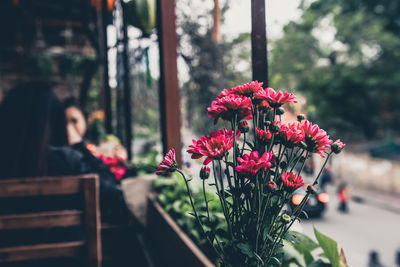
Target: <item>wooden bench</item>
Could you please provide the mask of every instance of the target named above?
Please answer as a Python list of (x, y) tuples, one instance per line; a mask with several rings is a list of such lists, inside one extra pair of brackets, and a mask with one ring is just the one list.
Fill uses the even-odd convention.
[(40, 243), (17, 246), (8, 246), (0, 248), (0, 263), (21, 261), (71, 257), (80, 259), (84, 262), (84, 266), (95, 267), (100, 267), (102, 258), (101, 245), (100, 208), (99, 210), (99, 179), (97, 175), (92, 174), (78, 176), (62, 177), (18, 178), (12, 179), (0, 180), (0, 198), (3, 202), (9, 200), (10, 206), (14, 200), (19, 198), (36, 197), (46, 197), (50, 199), (57, 196), (78, 195), (82, 196), (82, 210), (49, 210), (37, 212), (30, 212), (14, 214), (5, 214), (0, 215), (0, 231), (6, 231), (61, 228), (77, 226), (81, 226), (84, 230), (84, 235), (83, 240), (69, 241), (53, 243)]

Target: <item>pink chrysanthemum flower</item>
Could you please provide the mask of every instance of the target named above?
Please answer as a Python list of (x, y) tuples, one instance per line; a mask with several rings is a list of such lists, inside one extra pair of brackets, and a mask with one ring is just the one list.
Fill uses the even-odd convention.
[(240, 165), (235, 168), (235, 170), (242, 174), (247, 175), (255, 175), (260, 169), (264, 169), (265, 171), (268, 167), (272, 166), (271, 165), (270, 161), (272, 157), (272, 153), (268, 152), (264, 152), (264, 153), (260, 158), (258, 151), (252, 151), (249, 156), (248, 154), (243, 155), (243, 158), (238, 157), (237, 159), (240, 164)]
[(258, 108), (266, 111), (270, 110), (274, 110), (273, 109), (269, 104), (268, 102), (264, 100), (259, 100), (261, 101), (257, 101), (253, 102), (257, 105)]
[(333, 143), (331, 146), (331, 150), (336, 154), (340, 153), (342, 149), (347, 145), (345, 144), (339, 139), (334, 142)]
[[(222, 130), (211, 133), (210, 136), (204, 136), (199, 140), (192, 140), (193, 143), (194, 144), (188, 147), (192, 148), (186, 151), (191, 154), (191, 159), (198, 159), (204, 156), (208, 157), (203, 162), (204, 166), (208, 164), (214, 159), (221, 159), (233, 146), (233, 141), (234, 137), (233, 134), (233, 130), (222, 129)], [(240, 131), (236, 131), (236, 137), (238, 138), (240, 135)]]
[(272, 138), (272, 133), (269, 131), (265, 131), (259, 128), (257, 128), (256, 131), (256, 135), (259, 140), (264, 143), (270, 142)]
[(315, 153), (317, 153), (323, 157), (325, 156), (322, 152), (329, 149), (332, 142), (327, 134), (324, 130), (319, 128), (319, 126), (315, 124), (313, 125), (310, 121), (306, 120), (305, 120), (303, 124), (301, 126), (302, 133), (304, 136), (304, 141), (307, 146), (307, 151)]
[(230, 93), (227, 89), (223, 89), (218, 96), (217, 99), (220, 98), (222, 98), (229, 95)]
[(251, 98), (235, 95), (229, 95), (224, 97), (220, 98), (212, 102), (211, 107), (208, 108), (208, 116), (215, 119), (213, 123), (216, 123), (220, 117), (221, 118), (226, 121), (230, 121), (236, 114), (238, 119), (238, 120), (245, 119), (247, 120), (252, 119), (252, 115), (250, 107), (251, 107)]
[(291, 93), (279, 91), (276, 92), (273, 88), (267, 88), (259, 91), (254, 94), (254, 99), (259, 100), (264, 100), (268, 102), (270, 106), (274, 108), (278, 108), (284, 104), (287, 103), (297, 103), (297, 100), (295, 100), (295, 95)]
[(171, 149), (165, 156), (163, 160), (160, 164), (156, 172), (157, 175), (167, 175), (171, 172), (173, 172), (176, 170), (177, 166), (176, 160), (175, 157), (175, 153), (174, 149)]
[(304, 140), (304, 138), (299, 123), (291, 123), (287, 125), (283, 124), (282, 124), (279, 132), (278, 135), (281, 142), (283, 144), (289, 148), (290, 148)]
[(234, 94), (239, 95), (246, 96), (250, 97), (251, 96), (255, 93), (261, 90), (263, 90), (262, 86), (263, 84), (263, 82), (253, 81), (248, 83), (231, 88), (232, 89), (228, 92), (231, 94)]
[(290, 193), (294, 191), (300, 187), (304, 185), (304, 183), (302, 177), (295, 174), (296, 173), (290, 172), (283, 172), (281, 178), (282, 176), (282, 180), (284, 188)]

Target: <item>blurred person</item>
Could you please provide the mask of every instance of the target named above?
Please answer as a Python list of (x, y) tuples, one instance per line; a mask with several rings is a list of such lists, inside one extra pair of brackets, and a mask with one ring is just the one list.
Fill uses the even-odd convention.
[[(64, 100), (63, 102), (65, 110), (65, 114), (68, 133), (72, 135), (70, 139), (72, 138), (77, 139), (72, 142), (76, 143), (79, 142), (83, 142), (86, 148), (96, 157), (102, 160), (104, 164), (108, 167), (115, 177), (116, 180), (119, 181), (124, 177), (127, 171), (127, 151), (122, 145), (118, 144), (113, 145), (111, 154), (109, 156), (99, 152), (97, 147), (85, 138), (88, 128), (88, 124), (87, 115), (85, 111), (77, 102), (73, 97)], [(91, 114), (91, 121), (95, 116), (95, 119), (101, 119), (100, 111), (95, 111), (93, 117)], [(101, 127), (103, 124), (101, 121)]]
[(320, 179), (320, 187), (324, 192), (326, 188), (326, 185), (331, 183), (333, 179), (333, 174), (332, 170), (330, 166), (327, 166), (323, 171), (323, 172)]
[(369, 255), (369, 258), (368, 267), (383, 267), (385, 266), (381, 264), (379, 259), (379, 255), (377, 251), (372, 250)]
[(83, 108), (79, 105), (73, 97), (64, 100), (63, 102), (65, 110), (66, 122), (68, 126), (73, 127), (78, 134), (83, 138), (85, 136), (87, 129), (87, 115)]
[(100, 180), (100, 203), (103, 220), (110, 220), (118, 217), (117, 214), (122, 216), (127, 212), (121, 188), (117, 184), (107, 167), (85, 147), (80, 130), (72, 124), (67, 124), (64, 107), (52, 89), (53, 84), (48, 82), (30, 82), (18, 85), (6, 95), (0, 106), (0, 122), (3, 126), (0, 132), (0, 147), (2, 152), (0, 156), (0, 178), (77, 175), (89, 173), (98, 173)]
[(343, 182), (341, 182), (338, 187), (337, 192), (338, 197), (339, 199), (339, 203), (338, 210), (343, 213), (348, 213), (348, 188), (347, 183)]
[(305, 165), (303, 169), (303, 172), (308, 175), (311, 176), (314, 174), (314, 161), (312, 157), (310, 160), (306, 161)]

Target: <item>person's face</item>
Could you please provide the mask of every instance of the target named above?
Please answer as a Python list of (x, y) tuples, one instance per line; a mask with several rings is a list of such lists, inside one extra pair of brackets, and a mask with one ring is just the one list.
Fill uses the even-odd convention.
[(86, 120), (85, 120), (84, 116), (80, 110), (78, 108), (74, 107), (68, 107), (65, 112), (66, 116), (66, 120), (68, 125), (72, 125), (81, 137), (83, 137), (85, 135), (87, 128)]

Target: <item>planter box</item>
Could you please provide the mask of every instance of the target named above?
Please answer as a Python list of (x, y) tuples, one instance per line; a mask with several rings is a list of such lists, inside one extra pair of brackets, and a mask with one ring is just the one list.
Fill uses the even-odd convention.
[(190, 267), (213, 267), (215, 266), (193, 242), (179, 227), (174, 221), (166, 212), (157, 201), (155, 193), (148, 196), (147, 217), (146, 238), (146, 242), (151, 248), (151, 252), (155, 260), (157, 266)]

